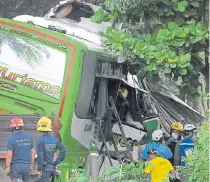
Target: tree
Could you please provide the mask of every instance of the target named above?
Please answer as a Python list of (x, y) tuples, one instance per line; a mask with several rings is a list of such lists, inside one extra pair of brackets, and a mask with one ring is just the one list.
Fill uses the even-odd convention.
[(205, 103), (200, 102), (204, 99), (200, 97), (207, 93), (209, 89), (209, 75), (208, 48), (209, 44), (208, 39), (209, 34), (208, 25), (208, 0), (183, 0), (122, 0), (107, 0), (102, 4), (102, 8), (95, 12), (92, 21), (99, 23), (103, 21), (108, 21), (112, 22), (112, 28), (108, 28), (107, 31), (101, 34), (106, 39), (107, 50), (112, 54), (119, 55), (119, 60), (124, 61), (130, 66), (129, 71), (136, 74), (142, 73), (144, 69), (147, 74), (143, 74), (148, 80), (160, 78), (172, 82), (166, 85), (167, 87), (176, 86), (180, 93), (174, 93), (194, 108), (203, 114), (208, 110), (208, 105), (205, 99)]

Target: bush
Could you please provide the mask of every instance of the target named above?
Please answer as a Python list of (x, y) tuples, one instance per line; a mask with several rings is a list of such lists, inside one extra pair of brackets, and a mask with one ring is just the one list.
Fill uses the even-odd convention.
[(181, 169), (181, 174), (186, 177), (187, 181), (188, 182), (209, 182), (209, 156), (210, 158), (209, 149), (209, 130), (210, 132), (209, 124), (210, 123), (207, 122), (203, 123), (199, 130), (199, 137), (195, 145), (192, 155), (188, 156), (185, 160), (187, 165), (186, 166), (186, 167)]
[(125, 163), (119, 166), (114, 166), (106, 169), (103, 175), (100, 180), (100, 182), (108, 181), (123, 182), (139, 182), (143, 181), (142, 177), (144, 166), (144, 162), (140, 161), (139, 162), (127, 164)]

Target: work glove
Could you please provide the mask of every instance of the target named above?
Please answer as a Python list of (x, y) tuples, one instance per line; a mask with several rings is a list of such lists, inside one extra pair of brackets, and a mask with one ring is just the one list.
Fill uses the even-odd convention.
[(174, 137), (171, 136), (169, 139), (170, 142), (174, 142), (175, 141)]
[(30, 173), (33, 174), (35, 170), (35, 166), (34, 163), (31, 163), (30, 166)]
[(5, 171), (8, 176), (10, 173), (10, 167), (5, 167)]
[(38, 177), (39, 179), (42, 175), (42, 171), (38, 171), (38, 175), (37, 173)]

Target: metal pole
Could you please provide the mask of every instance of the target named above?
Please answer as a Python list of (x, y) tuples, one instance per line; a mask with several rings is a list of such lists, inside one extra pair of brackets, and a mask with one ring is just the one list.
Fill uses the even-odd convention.
[(88, 174), (89, 178), (91, 181), (92, 182), (98, 182), (99, 180), (99, 163), (98, 165), (99, 161), (98, 163), (99, 159), (99, 156), (96, 144), (94, 143), (96, 142), (92, 142), (90, 148), (90, 153), (88, 159)]

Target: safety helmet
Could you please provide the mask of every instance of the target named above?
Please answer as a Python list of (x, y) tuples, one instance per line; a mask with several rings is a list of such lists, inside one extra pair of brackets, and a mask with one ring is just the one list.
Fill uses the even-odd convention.
[(15, 128), (24, 127), (24, 123), (22, 119), (18, 117), (13, 117), (15, 118), (11, 119), (10, 124), (10, 128)]
[(125, 88), (120, 88), (119, 91), (125, 99), (126, 97), (127, 99), (128, 94), (128, 90)]
[(152, 134), (152, 140), (155, 141), (159, 141), (162, 137), (163, 139), (163, 131), (161, 130), (155, 130)]
[(37, 131), (41, 131), (50, 132), (52, 131), (52, 122), (49, 118), (44, 116), (45, 117), (40, 118), (38, 122), (37, 123)]
[(179, 122), (174, 122), (176, 123), (172, 123), (171, 128), (173, 130), (183, 131), (183, 125)]
[(184, 132), (187, 132), (197, 130), (195, 126), (196, 125), (190, 124), (186, 124), (184, 127)]
[(192, 124), (188, 124), (184, 126), (184, 136), (187, 137), (193, 137), (195, 133), (196, 134), (197, 134), (197, 130), (195, 126)]

